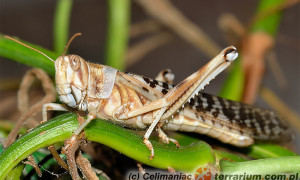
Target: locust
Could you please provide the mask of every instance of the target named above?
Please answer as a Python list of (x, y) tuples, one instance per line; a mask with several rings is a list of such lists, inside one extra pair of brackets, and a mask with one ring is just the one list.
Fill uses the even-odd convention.
[(55, 76), (56, 90), (60, 100), (64, 104), (50, 103), (45, 104), (42, 111), (43, 117), (43, 121), (47, 121), (47, 111), (69, 111), (70, 108), (86, 112), (87, 116), (86, 120), (75, 131), (71, 139), (76, 139), (86, 126), (94, 119), (98, 118), (108, 120), (124, 126), (146, 130), (143, 142), (151, 152), (150, 159), (154, 158), (154, 150), (149, 138), (155, 128), (164, 143), (172, 142), (179, 148), (179, 143), (165, 134), (166, 131), (178, 131), (193, 132), (207, 135), (229, 144), (239, 147), (245, 147), (253, 144), (255, 140), (276, 141), (289, 140), (291, 136), (288, 125), (274, 111), (258, 108), (250, 105), (221, 98), (201, 92), (206, 85), (226, 68), (237, 58), (238, 54), (237, 49), (232, 46), (227, 47), (205, 65), (175, 86), (171, 84), (174, 78), (170, 70), (163, 70), (155, 80), (144, 76), (120, 71), (109, 66), (87, 62), (82, 57), (73, 54), (65, 55), (66, 50), (74, 38), (81, 34), (75, 34), (69, 41), (62, 56), (60, 56), (54, 61), (45, 54), (10, 37), (6, 37), (19, 43), (40, 53), (55, 63)]

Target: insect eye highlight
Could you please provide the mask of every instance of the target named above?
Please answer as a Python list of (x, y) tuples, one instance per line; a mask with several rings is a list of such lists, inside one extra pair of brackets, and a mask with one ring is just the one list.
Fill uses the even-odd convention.
[(70, 62), (71, 68), (75, 71), (79, 69), (81, 64), (80, 59), (78, 56), (71, 56), (70, 58)]

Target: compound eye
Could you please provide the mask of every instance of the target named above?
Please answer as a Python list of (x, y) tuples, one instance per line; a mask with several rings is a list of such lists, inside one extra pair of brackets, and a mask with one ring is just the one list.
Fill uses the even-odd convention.
[(70, 58), (70, 62), (71, 68), (75, 71), (79, 69), (80, 67), (80, 57), (76, 56), (71, 56)]

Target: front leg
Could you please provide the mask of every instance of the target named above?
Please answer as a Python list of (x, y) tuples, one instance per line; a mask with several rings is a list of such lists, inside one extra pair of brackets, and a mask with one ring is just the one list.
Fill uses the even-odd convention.
[[(64, 104), (50, 103), (46, 103), (48, 104), (44, 104), (42, 112), (43, 120), (42, 122), (44, 123), (45, 122), (49, 119), (48, 118), (47, 112), (50, 111), (70, 111), (70, 108)], [(95, 111), (91, 111), (87, 116), (87, 120), (83, 123), (75, 130), (73, 135), (72, 138), (73, 140), (77, 138), (77, 137), (81, 132), (87, 125), (92, 120), (96, 118), (96, 114)]]
[(64, 104), (52, 103), (47, 103), (43, 105), (42, 114), (42, 119), (43, 117), (42, 123), (44, 123), (48, 120), (48, 116), (47, 112), (50, 111), (70, 111), (70, 108)]

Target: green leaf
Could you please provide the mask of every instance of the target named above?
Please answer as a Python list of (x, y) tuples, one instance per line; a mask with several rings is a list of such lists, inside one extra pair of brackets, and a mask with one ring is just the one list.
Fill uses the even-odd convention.
[[(39, 53), (32, 50), (13, 41), (9, 39), (5, 38), (3, 34), (0, 34), (0, 56), (9, 59), (19, 62), (23, 64), (42, 69), (52, 76), (55, 74), (54, 63)], [(20, 41), (44, 53), (47, 55), (51, 58), (55, 60), (59, 55), (49, 50), (40, 47), (31, 43), (19, 40)]]
[(235, 62), (226, 80), (220, 93), (219, 92), (219, 96), (230, 100), (236, 101), (240, 101), (242, 97), (244, 88), (244, 82), (245, 80), (244, 73), (241, 66), (241, 58), (238, 58)]
[(290, 173), (299, 172), (300, 170), (300, 156), (289, 156), (285, 157), (270, 158), (241, 162), (232, 162), (224, 160), (220, 161), (221, 171), (224, 174), (245, 174), (243, 173), (252, 174), (258, 174), (262, 175), (269, 174)]
[(257, 159), (266, 158), (276, 157), (285, 156), (297, 156), (297, 154), (286, 149), (280, 146), (275, 144), (263, 143), (257, 143), (247, 148), (246, 149), (245, 153), (250, 156)]
[[(282, 5), (286, 0), (260, 0), (260, 2), (256, 11), (257, 18), (258, 18), (252, 25), (250, 29), (252, 33), (257, 32), (264, 32), (274, 37), (275, 36), (278, 29), (279, 24), (282, 16), (282, 12), (277, 10), (276, 12), (275, 9)], [(271, 13), (269, 12), (273, 11), (273, 13)]]
[(69, 37), (69, 26), (70, 18), (72, 7), (73, 1), (71, 0), (58, 0), (57, 3), (54, 20), (54, 28), (53, 32), (54, 42), (54, 51), (58, 54), (62, 54), (64, 50), (66, 45)]
[(130, 14), (130, 2), (132, 1), (126, 0), (109, 0), (108, 3), (108, 28), (107, 32), (106, 53), (106, 64), (120, 70), (124, 70), (125, 66), (125, 64), (124, 59), (127, 48), (128, 36), (129, 22)]
[(217, 161), (220, 161), (222, 159), (233, 161), (240, 162), (246, 161), (249, 160), (244, 157), (231, 153), (224, 151), (218, 150), (214, 150), (214, 153)]
[(12, 180), (21, 179), (21, 177), (23, 170), (25, 166), (25, 165), (20, 163), (20, 164), (16, 166), (13, 170), (9, 172), (6, 178), (6, 180)]

